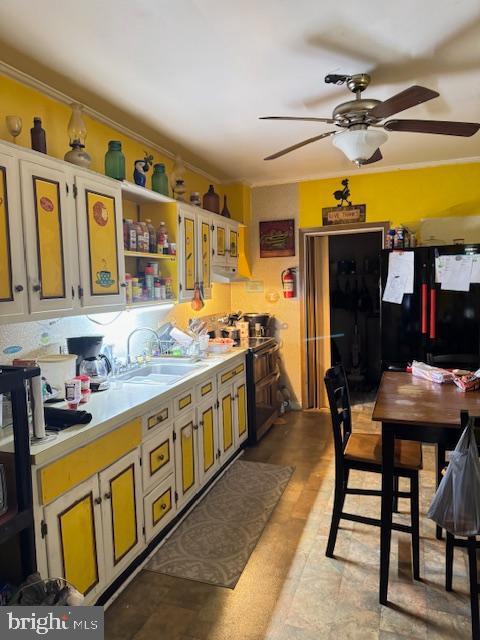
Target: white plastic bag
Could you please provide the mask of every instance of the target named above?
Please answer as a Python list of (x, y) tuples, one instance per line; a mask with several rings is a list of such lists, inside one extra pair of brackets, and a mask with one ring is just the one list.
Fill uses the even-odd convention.
[(427, 515), (440, 526), (455, 535), (462, 536), (474, 536), (480, 534), (480, 462), (474, 432), (474, 419), (470, 418), (467, 426), (463, 432), (454, 451), (450, 455), (450, 463), (433, 499)]

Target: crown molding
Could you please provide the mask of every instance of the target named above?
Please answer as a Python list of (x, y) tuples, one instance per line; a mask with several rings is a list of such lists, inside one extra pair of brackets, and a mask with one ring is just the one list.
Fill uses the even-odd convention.
[(480, 155), (472, 157), (444, 160), (393, 165), (389, 167), (377, 167), (353, 168), (352, 172), (347, 171), (337, 172), (328, 172), (316, 174), (309, 174), (293, 178), (261, 181), (251, 181), (251, 188), (263, 187), (327, 179), (343, 177), (347, 175), (351, 176), (393, 172), (425, 168), (461, 164), (469, 164), (480, 163)]
[[(51, 98), (65, 105), (70, 105), (78, 100), (23, 72), (0, 60), (0, 73), (8, 77), (34, 89)], [(143, 145), (156, 150), (163, 155), (173, 160), (176, 154), (158, 144), (153, 142), (92, 108), (87, 105), (82, 103), (84, 113), (93, 119), (114, 129), (126, 136), (135, 140)], [(234, 182), (234, 180), (223, 180), (184, 160), (184, 165), (190, 170), (202, 176), (208, 180), (220, 184)]]

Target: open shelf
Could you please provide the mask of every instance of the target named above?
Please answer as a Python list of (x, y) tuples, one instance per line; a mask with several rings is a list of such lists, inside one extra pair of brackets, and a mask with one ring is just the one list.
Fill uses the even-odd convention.
[(136, 203), (175, 203), (178, 202), (174, 199), (156, 192), (146, 187), (142, 187), (133, 183), (126, 181), (122, 181), (122, 195), (123, 199)]
[(127, 309), (131, 309), (152, 307), (170, 305), (176, 304), (179, 301), (175, 298), (170, 299), (162, 300), (152, 300), (135, 302), (127, 305)]
[(176, 261), (176, 254), (168, 254), (150, 253), (133, 251), (125, 250), (124, 253), (125, 257), (130, 257), (143, 258), (151, 260), (165, 260)]

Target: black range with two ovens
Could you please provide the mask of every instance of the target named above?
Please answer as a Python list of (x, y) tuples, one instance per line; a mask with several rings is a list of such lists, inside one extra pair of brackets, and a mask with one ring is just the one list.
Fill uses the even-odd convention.
[(281, 403), (278, 397), (277, 388), (280, 375), (279, 356), (279, 343), (272, 337), (251, 337), (241, 342), (241, 346), (247, 347), (246, 367), (247, 381), (247, 397), (249, 440), (250, 445), (256, 443), (270, 428), (279, 414)]

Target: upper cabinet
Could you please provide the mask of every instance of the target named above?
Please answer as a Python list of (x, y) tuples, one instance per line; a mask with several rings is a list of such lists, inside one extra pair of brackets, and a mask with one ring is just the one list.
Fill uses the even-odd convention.
[(192, 299), (194, 294), (195, 286), (198, 282), (198, 234), (197, 215), (193, 207), (188, 207), (180, 204), (179, 209), (179, 233), (178, 252), (180, 257), (179, 270), (179, 301), (187, 301)]
[(80, 281), (80, 296), (83, 307), (100, 311), (106, 308), (113, 309), (124, 306), (126, 301), (125, 286), (125, 263), (123, 257), (123, 238), (121, 188), (108, 182), (81, 176), (75, 176), (75, 194), (78, 230)]
[(230, 219), (224, 218), (218, 215), (212, 214), (213, 245), (212, 262), (215, 266), (222, 267), (230, 267), (237, 268), (238, 262), (238, 223)]
[(25, 271), (22, 220), (19, 214), (21, 207), (18, 165), (17, 161), (13, 156), (6, 153), (0, 152), (0, 317), (8, 321), (18, 321), (24, 319), (28, 311), (27, 296), (27, 284)]
[(0, 143), (0, 323), (47, 317), (53, 317), (89, 311), (110, 311), (125, 307), (125, 294), (122, 219), (121, 185), (115, 181), (35, 152)]
[(77, 239), (73, 201), (69, 198), (68, 176), (64, 171), (21, 159), (20, 164), (23, 219), (25, 232), (24, 237), (26, 252), (28, 291), (30, 315), (39, 316), (51, 311), (71, 311), (78, 305), (76, 269)]

